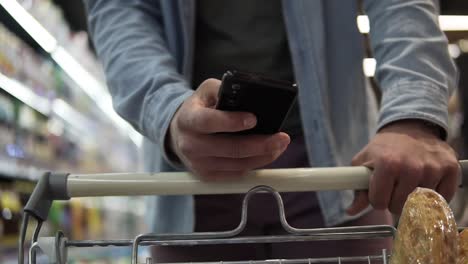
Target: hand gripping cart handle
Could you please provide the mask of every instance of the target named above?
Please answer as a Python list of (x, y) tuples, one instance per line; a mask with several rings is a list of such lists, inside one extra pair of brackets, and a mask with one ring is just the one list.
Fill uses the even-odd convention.
[[(150, 174), (140, 173), (108, 174), (63, 174), (45, 173), (39, 181), (24, 209), (19, 242), (19, 263), (23, 264), (26, 230), (31, 217), (38, 221), (31, 239), (31, 246), (29, 250), (29, 263), (36, 264), (36, 250), (41, 249), (49, 258), (50, 263), (67, 264), (67, 249), (71, 247), (86, 247), (101, 246), (132, 247), (132, 264), (138, 264), (138, 246), (162, 245), (167, 246), (248, 243), (269, 243), (303, 241), (361, 239), (393, 237), (396, 231), (393, 226), (381, 225), (353, 227), (343, 227), (304, 229), (295, 228), (289, 225), (286, 219), (280, 192), (318, 191), (325, 190), (364, 190), (368, 188), (371, 171), (365, 167), (340, 167), (332, 168), (267, 169), (254, 171), (242, 179), (228, 182), (203, 182), (188, 173), (171, 172)], [(242, 206), (241, 221), (236, 229), (218, 232), (202, 232), (187, 234), (144, 234), (128, 240), (90, 240), (75, 241), (69, 240), (59, 231), (55, 237), (38, 237), (43, 221), (46, 221), (53, 200), (68, 200), (74, 197), (151, 195), (226, 194), (229, 193), (246, 193)], [(279, 207), (281, 224), (289, 235), (246, 237), (237, 235), (246, 227), (248, 200), (256, 192), (269, 192), (275, 197)], [(389, 255), (384, 248), (381, 255), (354, 257), (341, 257), (273, 260), (281, 264), (344, 263), (360, 261), (365, 264), (375, 260), (379, 263), (387, 263)], [(468, 160), (460, 162), (460, 186), (468, 186)], [(232, 264), (271, 264), (272, 260), (260, 260), (229, 263), (221, 260), (215, 263)], [(154, 263), (149, 257), (145, 263)]]

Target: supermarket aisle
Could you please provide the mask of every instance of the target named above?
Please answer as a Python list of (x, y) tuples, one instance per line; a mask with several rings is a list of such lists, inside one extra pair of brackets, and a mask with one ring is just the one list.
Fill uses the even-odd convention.
[[(114, 113), (105, 85), (102, 69), (93, 52), (86, 34), (78, 31), (85, 30), (86, 24), (81, 0), (0, 0), (0, 263), (16, 263), (16, 249), (22, 208), (26, 202), (38, 178), (43, 171), (62, 171), (78, 173), (141, 171), (139, 153), (141, 136)], [(47, 223), (42, 234), (54, 235), (57, 230), (62, 230), (72, 239), (106, 239), (131, 238), (147, 230), (143, 220), (148, 211), (142, 197), (126, 198), (92, 198), (54, 203)], [(442, 15), (461, 15), (465, 17), (447, 17), (446, 33), (451, 43), (450, 50), (452, 57), (466, 60), (468, 53), (468, 28), (459, 26), (467, 25), (468, 9), (466, 0), (442, 1)], [(71, 263), (129, 263), (129, 249), (91, 249), (70, 251)], [(468, 146), (456, 143), (463, 141), (468, 142), (467, 133), (459, 131), (466, 109), (466, 103), (463, 108), (458, 106), (452, 111), (453, 145), (460, 148), (461, 158), (467, 158)], [(461, 193), (453, 205), (463, 225), (468, 225), (468, 213), (466, 209), (466, 193)], [(363, 61), (363, 69), (372, 84), (377, 85), (373, 78), (376, 62), (370, 57)], [(467, 95), (468, 84), (464, 82), (460, 95)], [(460, 69), (463, 76), (468, 76), (468, 66)], [(365, 23), (358, 26), (365, 36), (366, 31)]]
[[(0, 6), (0, 263), (17, 263), (17, 244), (21, 211), (42, 171), (62, 171), (78, 173), (135, 171), (140, 169), (138, 154), (138, 134), (117, 118), (110, 105), (105, 109), (102, 105), (107, 93), (101, 68), (88, 44), (86, 34), (72, 31), (61, 10), (50, 1), (1, 1)], [(59, 229), (76, 239), (127, 238), (146, 231), (143, 223), (144, 209), (143, 198), (108, 198), (104, 199), (90, 198), (54, 204), (43, 233), (52, 235)], [(85, 254), (88, 260), (120, 259), (129, 254), (118, 250)], [(27, 29), (32, 26), (42, 25), (44, 31)], [(29, 21), (33, 17), (33, 23), (21, 24), (24, 19)], [(74, 1), (80, 5), (82, 1)]]

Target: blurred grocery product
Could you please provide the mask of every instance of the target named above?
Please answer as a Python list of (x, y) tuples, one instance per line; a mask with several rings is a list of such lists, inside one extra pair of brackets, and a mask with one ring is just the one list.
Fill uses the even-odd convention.
[[(60, 10), (50, 0), (29, 0), (27, 1), (0, 1), (0, 87), (0, 263), (16, 263), (16, 246), (21, 210), (31, 191), (35, 181), (45, 171), (61, 171), (79, 173), (135, 171), (139, 169), (138, 146), (109, 113), (109, 107), (115, 117), (111, 104), (103, 108), (91, 95), (97, 92), (110, 98), (105, 88), (103, 71), (89, 45), (86, 32), (71, 32)], [(118, 234), (123, 238), (132, 237), (143, 231), (143, 209), (137, 212), (135, 208), (141, 208), (142, 198), (120, 199), (109, 201), (116, 204), (106, 207), (100, 198), (87, 199), (53, 204), (48, 222), (44, 226), (43, 232), (53, 234), (60, 229), (69, 234), (72, 239), (95, 239)], [(14, 11), (27, 12), (22, 14), (28, 16), (32, 15), (50, 34), (57, 41), (58, 59), (40, 47), (31, 35), (38, 32), (27, 31), (17, 22), (18, 17), (7, 15), (4, 4), (10, 5)], [(112, 263), (116, 263), (120, 260), (129, 260), (119, 251), (112, 250), (97, 254), (87, 254), (87, 261), (104, 261), (108, 263), (109, 256), (114, 255), (118, 258), (112, 258)], [(104, 223), (116, 220), (119, 224), (119, 232)], [(95, 82), (82, 82), (87, 78)]]

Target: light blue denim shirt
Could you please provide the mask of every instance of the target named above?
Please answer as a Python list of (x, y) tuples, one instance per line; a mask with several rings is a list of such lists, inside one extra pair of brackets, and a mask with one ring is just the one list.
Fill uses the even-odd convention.
[[(283, 0), (283, 11), (295, 74), (299, 89), (299, 99), (306, 146), (311, 163), (315, 167), (348, 165), (353, 157), (368, 141), (374, 130), (391, 122), (404, 119), (423, 119), (447, 129), (447, 103), (450, 92), (455, 87), (457, 74), (456, 69), (448, 53), (446, 38), (438, 27), (436, 1), (430, 0), (364, 0), (364, 9), (370, 20), (370, 36), (373, 52), (377, 62), (376, 78), (382, 90), (382, 99), (377, 125), (370, 121), (369, 95), (366, 91), (362, 67), (364, 52), (364, 40), (356, 25), (358, 10), (357, 1), (343, 0)], [(194, 36), (195, 0), (87, 0), (90, 30), (98, 55), (102, 61), (106, 72), (108, 85), (116, 111), (146, 137), (144, 148), (145, 165), (148, 171), (175, 171), (166, 158), (163, 142), (172, 116), (183, 101), (193, 93), (191, 82)], [(154, 225), (153, 231), (165, 233), (192, 232), (194, 225), (194, 204), (192, 196), (161, 196), (152, 198), (147, 212)], [(337, 225), (352, 218), (344, 212), (353, 199), (353, 191), (327, 191), (317, 193), (326, 225)]]

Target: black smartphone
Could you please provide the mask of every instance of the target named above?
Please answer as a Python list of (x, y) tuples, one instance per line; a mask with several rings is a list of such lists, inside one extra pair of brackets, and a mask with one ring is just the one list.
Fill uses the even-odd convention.
[(240, 111), (253, 113), (257, 118), (257, 125), (251, 129), (239, 132), (241, 134), (272, 134), (281, 131), (282, 126), (297, 97), (297, 86), (291, 82), (272, 79), (258, 74), (236, 71), (228, 71), (223, 75), (221, 87), (220, 87), (216, 109), (227, 111)]

